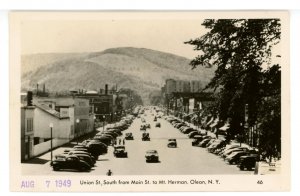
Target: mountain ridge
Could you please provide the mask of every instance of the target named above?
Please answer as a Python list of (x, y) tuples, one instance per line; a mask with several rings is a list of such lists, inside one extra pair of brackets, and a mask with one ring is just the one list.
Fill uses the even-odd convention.
[(70, 89), (77, 89), (82, 88), (92, 90), (99, 90), (99, 88), (103, 88), (106, 83), (110, 86), (118, 85), (121, 88), (131, 88), (139, 93), (146, 104), (148, 100), (149, 93), (159, 90), (164, 84), (166, 79), (170, 78), (184, 80), (200, 80), (203, 84), (203, 88), (214, 74), (214, 70), (201, 67), (192, 70), (189, 64), (190, 60), (186, 58), (172, 54), (144, 48), (124, 47), (112, 48), (99, 52), (83, 53), (65, 53), (35, 54), (22, 56), (22, 90), (34, 89), (37, 83), (41, 84), (45, 82), (46, 88), (52, 91), (66, 91)]

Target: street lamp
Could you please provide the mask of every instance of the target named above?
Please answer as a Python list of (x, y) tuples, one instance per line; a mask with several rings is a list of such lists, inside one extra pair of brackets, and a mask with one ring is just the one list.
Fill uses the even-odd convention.
[(78, 136), (79, 128), (79, 124), (80, 120), (78, 119), (76, 119), (77, 129), (75, 136), (76, 134), (77, 145), (78, 143)]
[(105, 124), (105, 115), (103, 115), (103, 130), (104, 132)]
[(97, 130), (96, 129), (95, 124), (96, 119), (96, 115), (95, 114), (93, 118), (94, 120), (94, 126), (93, 131)]
[(52, 150), (53, 146), (52, 141), (52, 135), (53, 123), (51, 123), (49, 124), (50, 130), (50, 132), (51, 136), (50, 134), (51, 140), (50, 142), (51, 146), (51, 160), (50, 164), (52, 165), (53, 155)]

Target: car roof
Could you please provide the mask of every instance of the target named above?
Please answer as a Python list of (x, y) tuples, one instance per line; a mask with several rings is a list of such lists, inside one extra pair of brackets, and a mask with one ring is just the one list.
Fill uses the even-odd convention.
[(145, 152), (147, 153), (157, 153), (157, 150), (149, 150), (147, 151)]

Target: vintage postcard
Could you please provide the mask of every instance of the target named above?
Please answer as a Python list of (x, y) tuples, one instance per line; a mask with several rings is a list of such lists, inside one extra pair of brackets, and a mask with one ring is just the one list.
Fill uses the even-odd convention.
[(158, 12), (152, 11), (136, 12), (10, 12), (10, 19), (10, 162), (10, 191), (70, 192), (185, 191), (290, 191), (290, 155), (289, 50), (289, 13), (284, 11), (220, 12)]

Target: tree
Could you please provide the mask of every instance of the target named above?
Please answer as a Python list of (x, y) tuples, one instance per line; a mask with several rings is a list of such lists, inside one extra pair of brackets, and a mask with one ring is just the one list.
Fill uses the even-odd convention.
[[(281, 27), (279, 19), (223, 19), (219, 20), (207, 19), (201, 24), (206, 28), (210, 30), (201, 37), (185, 42), (187, 44), (195, 45), (195, 50), (201, 51), (201, 54), (191, 61), (190, 65), (194, 68), (201, 66), (209, 67), (216, 66), (215, 76), (211, 80), (206, 88), (212, 88), (215, 92), (216, 101), (215, 105), (217, 114), (221, 120), (231, 119), (229, 134), (233, 137), (238, 133), (242, 134), (245, 121), (245, 105), (248, 104), (248, 125), (252, 126), (256, 123), (258, 119), (263, 119), (264, 125), (263, 134), (268, 132), (272, 128), (268, 128), (267, 124), (274, 120), (278, 121), (275, 117), (271, 119), (263, 118), (262, 110), (271, 101), (265, 97), (274, 89), (277, 89), (275, 94), (280, 97), (280, 87), (271, 82), (269, 86), (265, 84), (266, 77), (273, 78), (275, 69), (271, 70), (271, 65), (272, 47), (279, 43), (281, 34)], [(275, 101), (273, 105), (268, 106), (275, 108), (280, 107), (280, 102)], [(264, 67), (268, 65), (268, 71), (264, 71)], [(279, 139), (277, 135), (274, 140)], [(271, 142), (271, 146), (275, 144)]]

